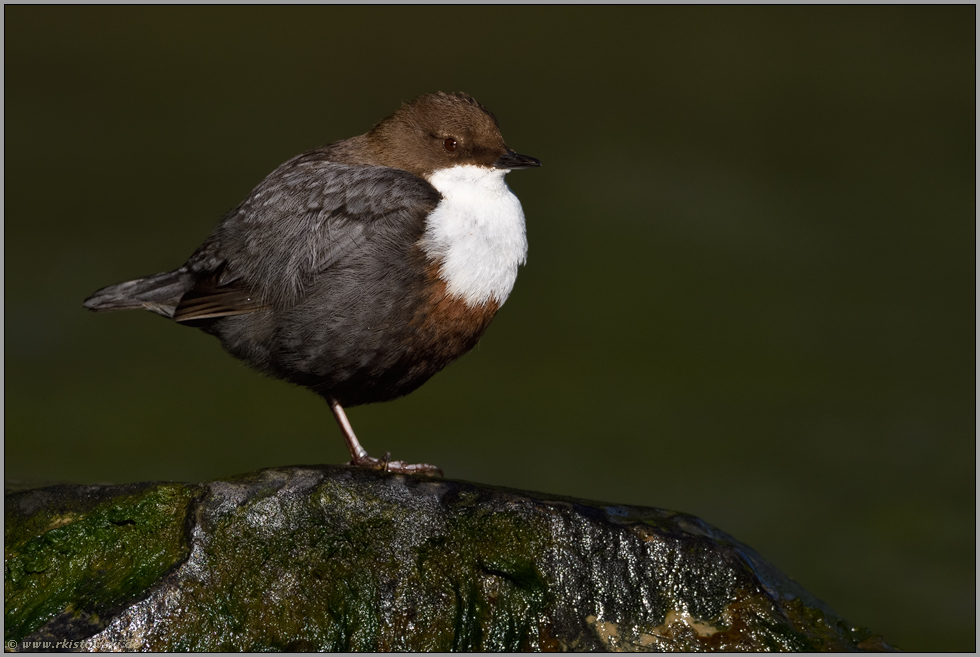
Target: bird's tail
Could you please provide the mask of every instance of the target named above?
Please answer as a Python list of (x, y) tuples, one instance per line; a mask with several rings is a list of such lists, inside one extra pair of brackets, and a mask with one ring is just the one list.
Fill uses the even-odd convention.
[(182, 296), (194, 286), (197, 277), (183, 267), (174, 271), (162, 273), (105, 287), (92, 294), (84, 303), (84, 307), (97, 312), (136, 309), (146, 309), (169, 318), (173, 317), (174, 311)]

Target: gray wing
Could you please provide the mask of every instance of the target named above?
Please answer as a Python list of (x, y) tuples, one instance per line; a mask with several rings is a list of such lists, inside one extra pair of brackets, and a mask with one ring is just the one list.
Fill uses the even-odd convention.
[(349, 165), (324, 160), (325, 155), (314, 151), (288, 161), (267, 177), (223, 222), (184, 266), (199, 277), (196, 285), (180, 301), (173, 316), (177, 322), (245, 313), (264, 307), (288, 308), (302, 299), (318, 273), (325, 270), (356, 249), (373, 247), (371, 243), (401, 235), (414, 240), (421, 236), (426, 215), (439, 203), (440, 195), (428, 182), (406, 171), (384, 167)]

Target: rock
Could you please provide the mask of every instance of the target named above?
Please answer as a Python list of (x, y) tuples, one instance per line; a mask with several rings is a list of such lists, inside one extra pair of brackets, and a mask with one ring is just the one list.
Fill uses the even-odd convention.
[(399, 475), (334, 466), (275, 468), (203, 484), (149, 483), (120, 486), (59, 486), (9, 493), (5, 498), (5, 638), (9, 650), (237, 651), (688, 650), (889, 650), (881, 638), (852, 627), (746, 546), (693, 516), (658, 509), (608, 504), (445, 480)]

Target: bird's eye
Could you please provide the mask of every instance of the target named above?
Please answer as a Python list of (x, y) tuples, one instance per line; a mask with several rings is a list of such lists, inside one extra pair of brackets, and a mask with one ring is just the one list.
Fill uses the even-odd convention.
[(444, 147), (448, 152), (452, 152), (456, 151), (457, 147), (457, 141), (451, 137), (445, 139), (444, 143)]

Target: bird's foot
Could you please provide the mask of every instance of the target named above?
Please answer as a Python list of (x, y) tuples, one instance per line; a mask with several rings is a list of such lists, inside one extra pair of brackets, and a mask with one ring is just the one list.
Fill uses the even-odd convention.
[(441, 469), (435, 466), (428, 464), (410, 464), (403, 461), (394, 461), (390, 460), (390, 452), (385, 452), (381, 459), (366, 455), (353, 458), (347, 465), (377, 470), (406, 474), (418, 474), (443, 477), (443, 473)]

